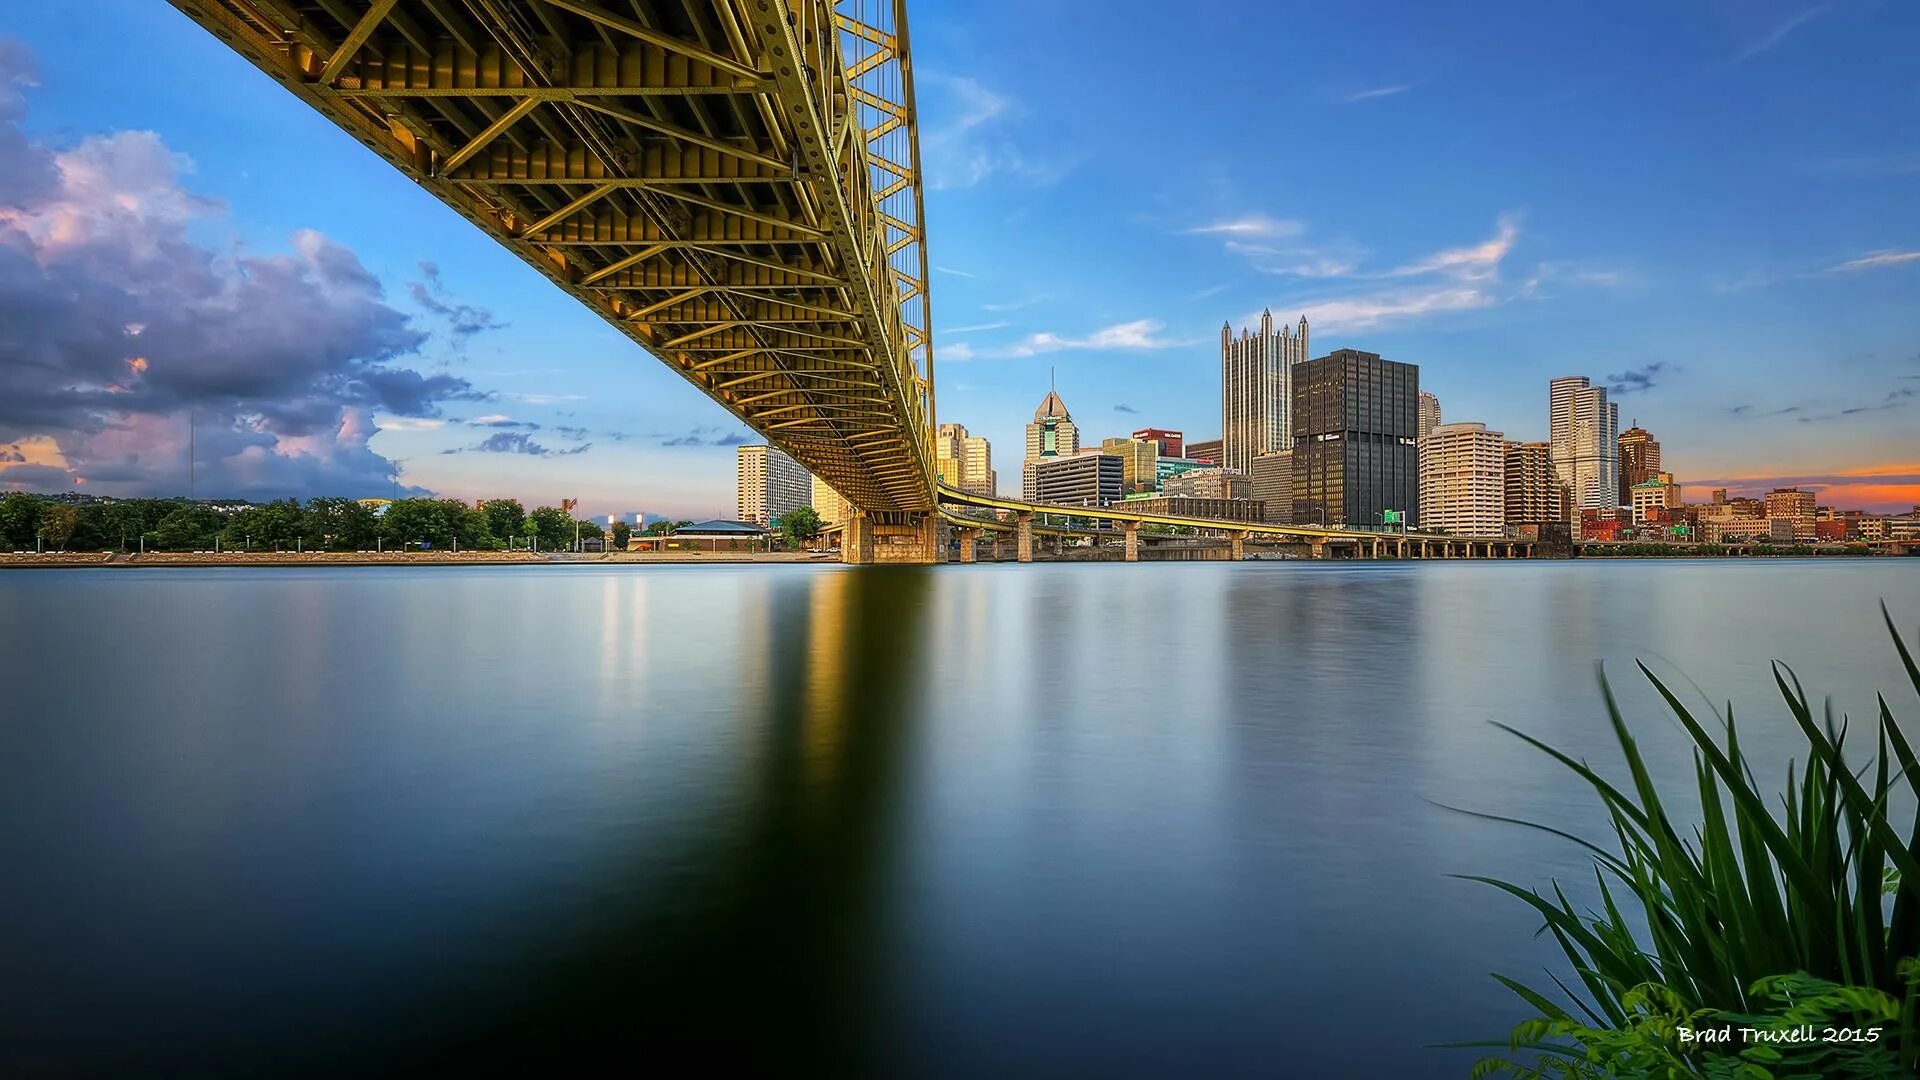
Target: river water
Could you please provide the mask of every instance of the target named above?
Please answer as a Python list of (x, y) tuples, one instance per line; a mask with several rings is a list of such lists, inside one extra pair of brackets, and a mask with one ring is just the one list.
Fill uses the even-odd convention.
[(562, 1070), (600, 1060), (656, 1073), (694, 1051), (706, 1072), (875, 1074), (1457, 1076), (1476, 1055), (1431, 1044), (1503, 1036), (1523, 1012), (1488, 972), (1541, 982), (1558, 958), (1519, 905), (1454, 873), (1590, 883), (1586, 862), (1563, 841), (1449, 812), (1446, 803), (1590, 829), (1597, 811), (1562, 771), (1488, 722), (1505, 721), (1609, 766), (1616, 761), (1594, 677), (1605, 660), (1658, 773), (1685, 785), (1690, 764), (1632, 659), (1736, 704), (1750, 751), (1781, 765), (1798, 749), (1767, 673), (1774, 657), (1858, 717), (1881, 689), (1911, 725), (1920, 714), (1879, 618), (1882, 597), (1906, 627), (1920, 624), (1920, 561), (1585, 561), (1566, 563), (1010, 565), (928, 568), (748, 566), (59, 570), (0, 573), (0, 1072), (126, 1073), (407, 1071), (449, 1061)]

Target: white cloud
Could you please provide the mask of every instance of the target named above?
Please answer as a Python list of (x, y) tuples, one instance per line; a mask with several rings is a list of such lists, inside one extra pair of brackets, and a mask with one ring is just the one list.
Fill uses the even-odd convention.
[(1499, 219), (1496, 234), (1480, 244), (1441, 251), (1427, 257), (1388, 271), (1385, 276), (1394, 277), (1439, 273), (1467, 280), (1480, 280), (1493, 277), (1518, 238), (1517, 220), (1513, 214), (1505, 214)]
[(936, 265), (933, 269), (939, 272), (963, 278), (973, 279), (977, 279), (978, 275), (958, 269), (940, 265)]
[(1275, 238), (1296, 236), (1305, 228), (1299, 221), (1273, 218), (1263, 214), (1255, 213), (1180, 230), (1185, 234), (1200, 235), (1224, 235), (1238, 237), (1256, 237)]
[(444, 426), (445, 421), (441, 419), (393, 416), (381, 416), (376, 418), (377, 425), (381, 430), (402, 431), (434, 430)]
[(975, 358), (975, 352), (970, 344), (963, 342), (938, 345), (935, 350), (935, 356), (936, 362), (966, 362)]
[(494, 413), (479, 416), (472, 418), (470, 423), (477, 424), (495, 424), (509, 421), (512, 418), (505, 414)]
[(1751, 41), (1723, 65), (1722, 69), (1729, 68), (1754, 58), (1778, 46), (1801, 27), (1827, 11), (1831, 5), (1821, 4), (1794, 13)]
[(938, 328), (936, 332), (947, 334), (961, 334), (988, 331), (1005, 328), (1011, 324), (1006, 321), (994, 321), (947, 328)]
[(973, 78), (923, 69), (916, 71), (923, 122), (920, 141), (928, 187), (935, 189), (968, 188), (996, 178), (1008, 178), (1032, 184), (1046, 184), (1059, 180), (1071, 167), (1071, 162), (1034, 160), (1017, 146), (1006, 129), (1020, 114), (1010, 99)]
[(1431, 315), (1490, 307), (1499, 302), (1494, 296), (1481, 288), (1469, 286), (1440, 286), (1442, 287), (1397, 289), (1368, 295), (1323, 301), (1305, 306), (1301, 311), (1315, 330), (1371, 328), (1390, 322)]
[(1879, 250), (1842, 263), (1830, 268), (1830, 272), (1848, 272), (1899, 265), (1920, 260), (1920, 250), (1907, 251)]
[(1065, 350), (1102, 350), (1115, 349), (1140, 350), (1176, 347), (1187, 343), (1158, 337), (1165, 324), (1156, 320), (1142, 319), (1105, 327), (1084, 338), (1071, 338), (1048, 332), (1033, 333), (998, 354), (1010, 357), (1024, 357)]
[(1340, 99), (1340, 104), (1349, 104), (1401, 94), (1411, 89), (1414, 84), (1397, 84), (1368, 89), (1350, 94)]

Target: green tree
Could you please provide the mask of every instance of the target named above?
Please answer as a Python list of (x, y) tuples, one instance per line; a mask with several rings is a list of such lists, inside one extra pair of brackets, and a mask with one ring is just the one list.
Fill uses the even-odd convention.
[(537, 538), (541, 549), (550, 551), (562, 550), (571, 545), (573, 538), (573, 521), (566, 512), (556, 507), (540, 507), (530, 513), (526, 520), (526, 527), (529, 533)]
[(782, 517), (781, 526), (788, 548), (795, 550), (803, 549), (806, 543), (820, 535), (822, 522), (817, 512), (810, 506), (802, 506), (788, 512)]
[(24, 550), (33, 548), (42, 507), (39, 499), (21, 492), (13, 492), (0, 499), (0, 539), (8, 550)]
[(157, 523), (151, 537), (152, 546), (169, 551), (196, 551), (213, 547), (213, 540), (222, 523), (218, 513), (204, 507), (189, 505), (181, 505), (170, 512)]
[(462, 550), (492, 550), (501, 546), (490, 526), (489, 518), (482, 509), (464, 501), (451, 499), (441, 501), (451, 531)]
[(488, 500), (483, 503), (481, 508), (487, 520), (488, 530), (492, 536), (503, 541), (513, 537), (523, 537), (527, 534), (525, 509), (518, 500), (508, 498)]
[(611, 527), (611, 547), (616, 550), (626, 550), (632, 534), (631, 526), (624, 521), (616, 521)]
[(74, 506), (63, 503), (54, 503), (44, 507), (40, 513), (39, 532), (47, 548), (64, 551), (79, 522), (79, 512)]
[(78, 518), (74, 532), (66, 545), (69, 551), (99, 551), (116, 546), (111, 530), (107, 525), (107, 506), (100, 504), (88, 504), (77, 508)]
[(688, 520), (666, 520), (662, 519), (648, 524), (642, 529), (642, 534), (648, 536), (665, 536), (694, 523)]
[(304, 544), (313, 549), (327, 548), (338, 551), (359, 551), (373, 548), (380, 534), (380, 518), (371, 509), (352, 499), (329, 497), (311, 499), (306, 507), (303, 534)]
[(445, 503), (436, 499), (419, 498), (399, 500), (388, 505), (381, 519), (381, 531), (389, 547), (399, 547), (418, 542), (423, 542), (435, 548), (451, 547), (455, 534), (453, 524), (449, 522)]
[(127, 550), (135, 544), (139, 536), (150, 530), (157, 520), (149, 520), (147, 512), (149, 500), (127, 500), (114, 503), (103, 508), (105, 542), (118, 550)]

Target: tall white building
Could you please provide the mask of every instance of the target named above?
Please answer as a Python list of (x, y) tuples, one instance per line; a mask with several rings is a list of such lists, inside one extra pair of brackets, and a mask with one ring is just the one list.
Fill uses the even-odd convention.
[(1482, 422), (1438, 424), (1419, 443), (1420, 524), (1423, 529), (1435, 529), (1462, 536), (1496, 537), (1505, 535), (1506, 511), (1505, 440), (1501, 432), (1488, 431)]
[(1619, 464), (1617, 404), (1610, 402), (1605, 387), (1591, 386), (1586, 376), (1557, 378), (1550, 382), (1550, 411), (1549, 440), (1554, 471), (1571, 492), (1572, 510), (1619, 508), (1618, 468)]
[(1033, 422), (1026, 426), (1026, 453), (1023, 461), (1022, 498), (1030, 501), (1037, 500), (1037, 464), (1044, 458), (1072, 456), (1079, 452), (1077, 429), (1064, 403), (1055, 390), (1051, 388), (1034, 414)]
[(763, 444), (742, 446), (737, 449), (737, 504), (738, 520), (750, 522), (766, 527), (792, 510), (809, 503), (811, 496), (811, 474), (781, 450)]
[(1283, 324), (1276, 331), (1270, 310), (1264, 310), (1257, 333), (1243, 329), (1238, 339), (1233, 336), (1230, 323), (1223, 323), (1221, 338), (1222, 402), (1222, 465), (1251, 476), (1254, 458), (1260, 454), (1293, 449), (1290, 416), (1292, 397), (1292, 366), (1308, 359), (1308, 323), (1303, 315), (1295, 332)]

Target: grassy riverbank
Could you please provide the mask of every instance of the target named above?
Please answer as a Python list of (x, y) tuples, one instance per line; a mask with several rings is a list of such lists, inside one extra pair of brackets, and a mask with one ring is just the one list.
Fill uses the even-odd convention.
[(438, 566), (666, 563), (670, 564), (733, 563), (833, 563), (838, 561), (801, 552), (731, 553), (668, 552), (656, 553), (619, 552), (602, 554), (495, 552), (408, 551), (404, 552), (152, 552), (141, 554), (94, 552), (0, 553), (0, 569), (99, 567), (129, 568), (180, 567)]

